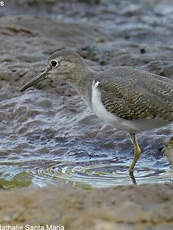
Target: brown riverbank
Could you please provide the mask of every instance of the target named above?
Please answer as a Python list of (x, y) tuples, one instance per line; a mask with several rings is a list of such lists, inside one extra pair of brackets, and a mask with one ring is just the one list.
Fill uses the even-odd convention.
[(1, 225), (9, 224), (12, 225), (18, 224), (24, 226), (28, 224), (32, 226), (47, 225), (62, 225), (67, 230), (118, 230), (130, 230), (128, 229), (143, 230), (153, 229), (162, 230), (171, 230), (173, 226), (173, 184), (154, 184), (152, 185), (130, 186), (121, 186), (105, 189), (87, 190), (85, 191), (77, 188), (73, 188), (69, 185), (62, 185), (42, 188), (40, 189), (21, 189), (10, 191), (0, 191), (0, 221)]

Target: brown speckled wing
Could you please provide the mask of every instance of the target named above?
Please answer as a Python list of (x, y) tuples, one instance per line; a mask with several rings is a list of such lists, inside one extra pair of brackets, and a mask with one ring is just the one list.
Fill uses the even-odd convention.
[(121, 118), (128, 119), (126, 120), (151, 119), (158, 118), (170, 121), (173, 121), (173, 81), (156, 75), (145, 75), (145, 71), (143, 75), (140, 72), (140, 79), (137, 75), (133, 74), (131, 78), (124, 77), (120, 77), (112, 78), (106, 81), (100, 81), (98, 87), (101, 93), (101, 98), (102, 102), (107, 110), (112, 113), (115, 114)]

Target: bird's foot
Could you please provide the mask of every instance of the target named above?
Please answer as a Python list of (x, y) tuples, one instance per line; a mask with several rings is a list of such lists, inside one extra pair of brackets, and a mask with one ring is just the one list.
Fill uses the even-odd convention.
[(136, 185), (137, 184), (136, 181), (133, 171), (134, 170), (129, 170), (129, 175), (134, 185), (135, 184)]

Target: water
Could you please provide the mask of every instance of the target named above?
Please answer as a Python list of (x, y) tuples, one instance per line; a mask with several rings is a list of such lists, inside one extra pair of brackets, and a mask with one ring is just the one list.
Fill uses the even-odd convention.
[[(51, 183), (55, 184), (63, 181), (86, 189), (91, 188), (133, 184), (128, 174), (128, 169), (133, 158), (133, 147), (127, 134), (126, 133), (103, 125), (103, 123), (88, 111), (83, 103), (73, 90), (66, 85), (64, 91), (71, 96), (58, 96), (55, 92), (35, 90), (29, 90), (24, 93), (16, 93), (10, 96), (2, 90), (0, 95), (2, 99), (0, 105), (1, 122), (0, 127), (1, 132), (0, 159), (0, 188), (5, 189), (34, 185), (37, 186), (45, 186)], [(170, 136), (170, 128), (166, 127), (147, 134), (143, 133), (138, 136), (139, 142), (143, 150), (143, 152), (135, 168), (135, 177), (138, 184), (147, 183), (154, 183), (171, 182), (173, 178), (173, 171), (169, 165), (166, 157), (164, 156), (162, 148), (167, 137)]]
[[(128, 174), (128, 169), (133, 158), (133, 148), (128, 135), (124, 132), (106, 126), (88, 111), (76, 92), (66, 85), (58, 82), (51, 84), (47, 81), (39, 86), (42, 90), (35, 89), (29, 90), (23, 93), (19, 93), (19, 88), (34, 77), (35, 72), (40, 73), (44, 68), (47, 56), (51, 51), (62, 47), (89, 48), (84, 55), (97, 70), (101, 69), (110, 65), (125, 65), (142, 68), (151, 72), (171, 77), (173, 68), (172, 63), (172, 11), (173, 7), (165, 4), (146, 3), (138, 6), (138, 1), (114, 1), (91, 7), (85, 4), (67, 5), (60, 7), (54, 4), (48, 13), (47, 6), (43, 4), (41, 8), (36, 6), (19, 5), (14, 2), (14, 6), (10, 9), (6, 6), (0, 10), (7, 17), (1, 17), (1, 44), (0, 99), (0, 188), (5, 189), (28, 186), (45, 186), (51, 183), (55, 184), (60, 182), (71, 183), (75, 186), (80, 186), (85, 189), (99, 187), (104, 187), (133, 184)], [(166, 142), (171, 136), (171, 126), (161, 129), (139, 134), (138, 138), (142, 151), (141, 157), (136, 165), (134, 173), (138, 184), (172, 182), (173, 176), (173, 171), (163, 153), (163, 148)], [(100, 39), (106, 42), (96, 44), (95, 41)], [(28, 14), (40, 15), (34, 18)], [(11, 15), (22, 15), (18, 18)], [(74, 24), (74, 21), (82, 25)], [(45, 14), (45, 18), (40, 16)], [(68, 23), (68, 28), (64, 22)], [(146, 52), (141, 53), (142, 49)]]
[[(114, 159), (108, 156), (106, 157), (82, 157), (75, 155), (75, 157), (55, 156), (54, 157), (49, 154), (47, 156), (43, 155), (34, 159), (13, 160), (7, 159), (0, 162), (0, 183), (2, 188), (6, 189), (18, 186), (27, 186), (33, 184), (40, 186), (44, 186), (50, 183), (59, 183), (60, 181), (73, 182), (75, 186), (90, 187), (107, 187), (119, 185), (124, 185), (133, 184), (128, 174), (128, 168), (132, 159), (132, 155), (129, 158), (127, 154), (125, 158), (120, 156)], [(171, 168), (169, 168), (166, 157), (163, 156), (158, 159), (150, 159), (142, 156), (135, 169), (135, 177), (138, 184), (147, 183), (158, 183), (171, 182), (173, 178), (173, 173)]]

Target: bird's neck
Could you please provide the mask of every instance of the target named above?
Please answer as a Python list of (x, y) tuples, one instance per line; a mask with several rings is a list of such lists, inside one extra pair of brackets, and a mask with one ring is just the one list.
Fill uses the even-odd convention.
[(91, 95), (92, 83), (94, 79), (94, 75), (97, 73), (88, 66), (89, 65), (85, 65), (83, 66), (77, 67), (73, 73), (72, 74), (73, 76), (71, 78), (69, 83), (76, 89), (82, 98), (86, 101), (89, 106), (91, 102)]

